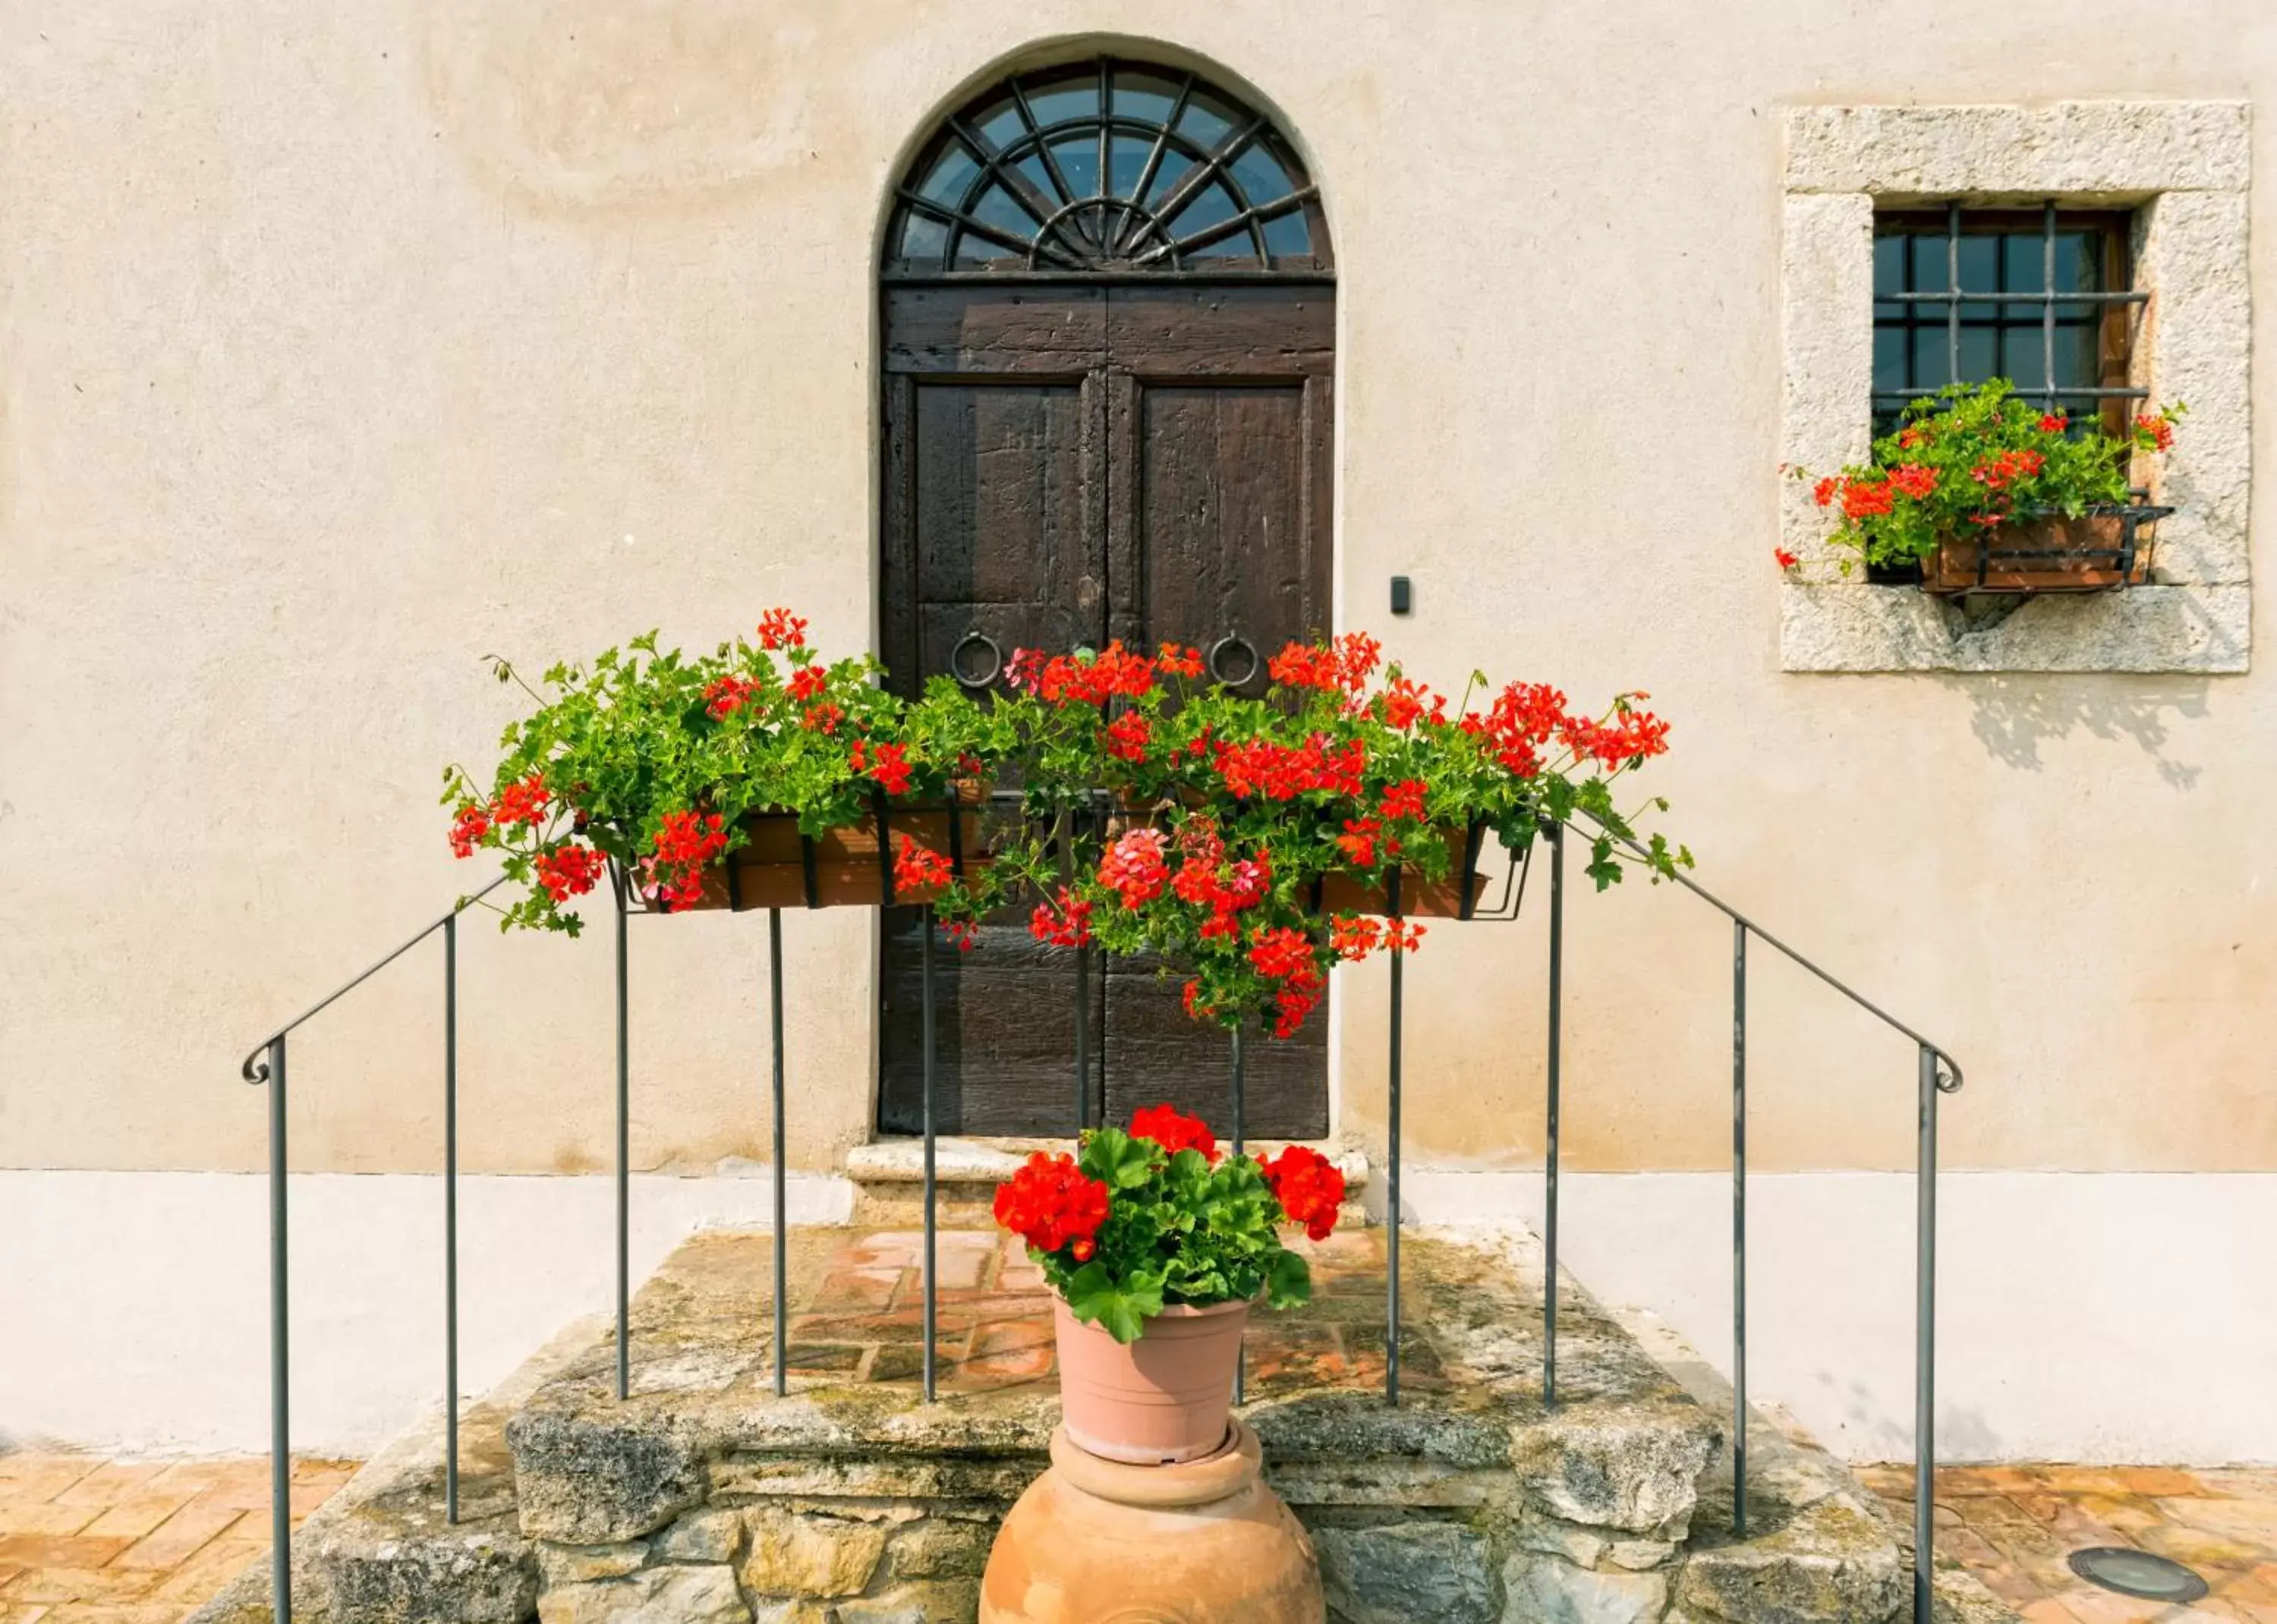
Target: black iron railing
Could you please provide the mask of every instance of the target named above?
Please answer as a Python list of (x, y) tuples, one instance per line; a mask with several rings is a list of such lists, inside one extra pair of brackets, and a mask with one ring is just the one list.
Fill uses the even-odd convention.
[[(1732, 922), (1732, 1439), (1734, 1532), (1747, 1531), (1747, 958), (1751, 937), (1771, 947), (1912, 1042), (1917, 1050), (1915, 1620), (1930, 1620), (1933, 1537), (1937, 1100), (1961, 1087), (1961, 1069), (1946, 1051), (1681, 873), (1673, 880)], [(502, 877), (474, 893), (255, 1045), (240, 1066), (245, 1081), (269, 1086), (272, 1477), (271, 1594), (275, 1624), (290, 1624), (290, 1384), (286, 1162), (287, 1038), (303, 1024), (435, 934), (444, 939), (446, 1517), (455, 1524), (459, 1514), (457, 1247), (457, 928), (459, 916), (505, 883)], [(1519, 918), (1535, 846), (1546, 849), (1549, 866), (1546, 1059), (1545, 1268), (1543, 1405), (1556, 1408), (1564, 965), (1564, 848), (1570, 825), (1545, 821), (1539, 839), (1512, 859), (1493, 903), (1464, 890), (1459, 918), (1508, 921)], [(630, 877), (613, 868), (615, 1005), (615, 1387), (621, 1400), (629, 1385), (629, 919), (636, 909)], [(778, 1396), (788, 1393), (786, 1075), (782, 909), (768, 910), (773, 1273), (772, 1381)], [(1404, 952), (1392, 952), (1390, 968), (1386, 1195), (1386, 1403), (1399, 1404), (1403, 1308), (1399, 1256), (1403, 1131)], [(922, 921), (923, 1396), (936, 1400), (937, 1135), (933, 914), (927, 907)], [(1086, 1127), (1088, 949), (1077, 949), (1076, 1123)], [(1243, 1037), (1238, 1028), (1230, 1037), (1230, 1140), (1237, 1155), (1245, 1149)], [(1394, 868), (1386, 888), (1389, 916), (1402, 919), (1399, 869)], [(1474, 862), (1481, 843), (1474, 830), (1466, 854)], [(1070, 823), (1058, 825), (1064, 851)]]

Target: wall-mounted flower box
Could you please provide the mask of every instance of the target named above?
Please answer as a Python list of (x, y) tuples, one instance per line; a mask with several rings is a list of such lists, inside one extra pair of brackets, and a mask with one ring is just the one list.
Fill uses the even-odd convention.
[(1516, 911), (1523, 858), (1543, 827), (1590, 819), (1588, 876), (1602, 887), (1619, 878), (1624, 857), (1672, 876), (1689, 854), (1636, 831), (1615, 802), (1612, 781), (1665, 750), (1666, 725), (1625, 694), (1597, 714), (1576, 713), (1551, 685), (1513, 683), (1495, 691), (1475, 672), (1460, 694), (1442, 694), (1404, 675), (1364, 633), (1285, 648), (1268, 663), (1268, 692), (1248, 695), (1211, 681), (1196, 647), (1015, 652), (1001, 690), (979, 697), (944, 677), (908, 698), (868, 656), (825, 662), (805, 641), (803, 619), (772, 610), (758, 637), (694, 656), (657, 649), (653, 634), (581, 667), (556, 667), (536, 711), (509, 729), (488, 789), (456, 768), (446, 775), (455, 851), (496, 850), (523, 893), (505, 910), (506, 923), (576, 932), (584, 922), (574, 901), (613, 877), (639, 907), (663, 912), (925, 904), (955, 947), (977, 947), (982, 922), (1020, 910), (1038, 943), (1158, 962), (1182, 976), (1184, 1009), (1230, 1028), (1262, 1013), (1285, 1038), (1320, 1005), (1334, 965), (1416, 948), (1425, 919), (1478, 916), (1485, 839), (1505, 848), (1507, 915)]
[[(1482, 823), (1436, 825), (1414, 842), (1433, 841), (1446, 852), (1445, 864), (1432, 863), (1436, 877), (1421, 867), (1402, 864), (1397, 914), (1401, 917), (1471, 918), (1490, 879), (1477, 868), (1489, 831)], [(1378, 878), (1349, 870), (1336, 870), (1322, 876), (1315, 905), (1318, 912), (1390, 917), (1394, 914), (1388, 877)]]
[(742, 841), (723, 858), (700, 872), (701, 893), (692, 900), (663, 900), (651, 887), (636, 901), (652, 911), (787, 909), (915, 905), (937, 901), (956, 884), (981, 879), (993, 858), (1001, 831), (986, 817), (986, 786), (970, 782), (955, 785), (956, 805), (887, 802), (851, 823), (807, 836), (793, 812), (751, 812), (741, 821)]
[[(2143, 505), (2130, 483), (2136, 466), (2170, 449), (2182, 405), (2137, 414), (2121, 433), (2072, 420), (2066, 411), (2020, 398), (2007, 379), (1957, 385), (1911, 400), (1897, 429), (1874, 442), (1872, 461), (1816, 480), (1814, 499), (1840, 515), (1830, 542), (1846, 551), (1838, 566), (1846, 576), (1860, 563), (1883, 569), (1918, 566), (1925, 590), (1935, 595), (2078, 593), (2140, 584), (2148, 579), (2154, 524), (2172, 509)], [(1802, 566), (1798, 555), (1780, 548), (1777, 561), (1792, 575)]]
[(1935, 595), (2075, 593), (2142, 584), (2148, 577), (2155, 541), (2155, 521), (2174, 511), (2169, 507), (2130, 505), (2098, 505), (2074, 518), (2060, 512), (2035, 515), (2020, 523), (1980, 528), (1974, 536), (1946, 536), (1922, 564), (1924, 589)]

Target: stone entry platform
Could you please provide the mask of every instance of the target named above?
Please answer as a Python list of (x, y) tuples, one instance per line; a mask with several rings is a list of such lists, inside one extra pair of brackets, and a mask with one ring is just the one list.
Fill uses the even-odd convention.
[[(771, 1242), (765, 1233), (706, 1233), (687, 1241), (635, 1300), (629, 1398), (616, 1400), (609, 1326), (575, 1326), (462, 1422), (464, 1521), (443, 1524), (439, 1438), (433, 1431), (392, 1448), (312, 1521), (295, 1550), (295, 1613), (336, 1624), (594, 1624), (621, 1620), (734, 1624), (969, 1624), (993, 1527), (1044, 1464), (1057, 1408), (1048, 1299), (1017, 1244), (988, 1230), (943, 1231), (939, 1244), (938, 1404), (922, 1403), (918, 1235), (906, 1231), (810, 1229), (791, 1237), (790, 1396), (771, 1390)], [(1317, 1294), (1307, 1309), (1253, 1323), (1246, 1418), (1265, 1444), (1268, 1479), (1313, 1535), (1336, 1619), (1349, 1624), (1662, 1620), (1662, 1624), (1871, 1624), (1908, 1615), (1910, 1574), (1897, 1536), (1873, 1498), (1816, 1448), (1757, 1423), (1749, 1537), (1731, 1537), (1724, 1412), (1695, 1399), (1664, 1347), (1656, 1355), (1568, 1282), (1561, 1285), (1558, 1408), (1542, 1405), (1541, 1262), (1530, 1239), (1404, 1232), (1403, 1405), (1383, 1403), (1383, 1231), (1359, 1229), (1313, 1248)], [(247, 1573), (199, 1614), (200, 1624), (254, 1624), (268, 1616), (266, 1570)], [(2013, 1617), (1953, 1570), (1938, 1614), (1969, 1620)]]

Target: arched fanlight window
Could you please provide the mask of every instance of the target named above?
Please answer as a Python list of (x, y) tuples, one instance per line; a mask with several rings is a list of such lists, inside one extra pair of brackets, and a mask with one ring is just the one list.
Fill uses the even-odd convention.
[(979, 274), (1321, 274), (1331, 262), (1317, 192), (1289, 144), (1261, 114), (1184, 70), (1104, 58), (1024, 73), (994, 87), (946, 119), (904, 178), (884, 253), (887, 277), (918, 277)]

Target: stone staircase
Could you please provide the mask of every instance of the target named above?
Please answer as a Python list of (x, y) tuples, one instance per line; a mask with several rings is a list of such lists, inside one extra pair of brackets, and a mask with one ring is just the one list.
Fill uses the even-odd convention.
[[(443, 1522), (439, 1427), (392, 1446), (306, 1525), (294, 1548), (294, 1612), (330, 1624), (969, 1624), (994, 1524), (1038, 1471), (1056, 1414), (1049, 1315), (1034, 1269), (993, 1230), (945, 1230), (940, 1238), (939, 1403), (923, 1405), (915, 1379), (922, 1355), (914, 1233), (859, 1227), (792, 1233), (788, 1397), (771, 1392), (772, 1242), (765, 1233), (704, 1233), (686, 1242), (635, 1300), (629, 1396), (615, 1398), (610, 1326), (575, 1324), (462, 1419), (462, 1522)], [(1909, 1570), (1900, 1536), (1846, 1469), (1797, 1434), (1760, 1420), (1751, 1425), (1750, 1534), (1731, 1537), (1724, 1419), (1712, 1371), (1654, 1324), (1623, 1323), (1561, 1281), (1558, 1407), (1541, 1403), (1542, 1254), (1529, 1238), (1403, 1231), (1403, 1404), (1383, 1404), (1382, 1230), (1351, 1229), (1315, 1248), (1316, 1300), (1301, 1313), (1260, 1317), (1251, 1332), (1247, 1418), (1265, 1444), (1268, 1478), (1311, 1532), (1339, 1623), (1880, 1624), (1909, 1613)], [(195, 1616), (195, 1624), (258, 1624), (270, 1613), (266, 1565), (243, 1575)], [(2013, 1617), (1956, 1568), (1940, 1573), (1938, 1618), (1976, 1624)]]

